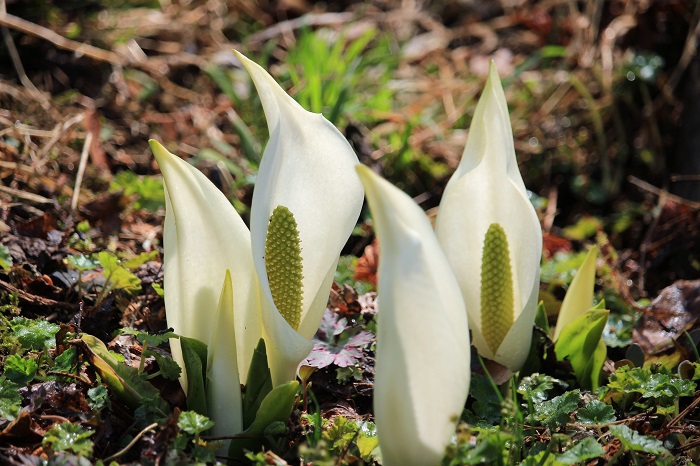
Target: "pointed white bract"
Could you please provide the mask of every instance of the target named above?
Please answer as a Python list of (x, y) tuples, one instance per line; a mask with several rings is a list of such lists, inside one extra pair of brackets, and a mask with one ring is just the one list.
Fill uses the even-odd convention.
[[(208, 415), (215, 422), (210, 435), (217, 436), (224, 436), (242, 432), (242, 407), (239, 372), (237, 365), (230, 362), (237, 360), (236, 334), (230, 330), (234, 328), (234, 293), (231, 275), (227, 269), (225, 277), (210, 339), (208, 343), (207, 362), (207, 401)], [(221, 450), (228, 451), (228, 440)]]
[(592, 308), (593, 304), (597, 254), (598, 248), (594, 246), (588, 252), (581, 266), (574, 277), (567, 291), (561, 306), (552, 338), (553, 342), (557, 340), (562, 330), (569, 324)]
[[(163, 175), (166, 196), (166, 215), (164, 229), (164, 281), (167, 324), (178, 334), (199, 340), (205, 344), (210, 342), (218, 319), (217, 311), (226, 273), (230, 271), (233, 289), (233, 307), (235, 311), (235, 329), (229, 329), (231, 337), (237, 344), (237, 367), (241, 374), (246, 374), (255, 347), (262, 333), (259, 314), (259, 284), (254, 274), (249, 231), (227, 198), (197, 169), (168, 151), (156, 141), (151, 141), (151, 147)], [(183, 367), (179, 341), (173, 340), (171, 344), (174, 359)]]
[[(270, 135), (260, 165), (251, 207), (251, 234), (254, 262), (268, 306), (263, 306), (263, 323), (273, 382), (277, 385), (292, 379), (300, 361), (308, 355), (312, 347), (309, 339), (315, 334), (323, 315), (340, 253), (357, 221), (363, 201), (363, 188), (352, 170), (359, 161), (344, 136), (320, 114), (308, 112), (289, 96), (263, 68), (238, 53), (239, 58), (253, 80), (264, 108)], [(265, 242), (270, 215), (279, 204), (289, 209), (297, 222), (301, 245), (303, 297), (299, 328), (293, 330), (274, 307), (266, 272), (265, 253)]]
[[(474, 344), (482, 356), (500, 363), (516, 371), (523, 365), (528, 353), (538, 298), (540, 262), (542, 245), (541, 228), (534, 208), (530, 202), (516, 162), (511, 125), (504, 93), (494, 64), (492, 63), (488, 80), (475, 112), (464, 153), (457, 169), (447, 185), (440, 205), (436, 222), (436, 232), (443, 249), (458, 279), (465, 302)], [(499, 316), (488, 315), (488, 311), (482, 315), (482, 255), (487, 230), (494, 224), (500, 226), (505, 234), (509, 252), (513, 294), (512, 299), (513, 315), (507, 318), (513, 323), (504, 333), (502, 340), (495, 350), (489, 345), (485, 336), (483, 322)]]
[(374, 410), (384, 465), (438, 465), (443, 457), (467, 398), (470, 376), (470, 349), (467, 316), (457, 280), (436, 238), (427, 216), (408, 196), (364, 166), (358, 166), (357, 170), (366, 192), (381, 250), (378, 275), (378, 324), (374, 394)]

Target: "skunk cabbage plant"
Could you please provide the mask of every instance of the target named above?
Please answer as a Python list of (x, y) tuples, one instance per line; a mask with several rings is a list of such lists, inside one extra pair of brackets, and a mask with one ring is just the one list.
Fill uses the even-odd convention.
[(528, 354), (538, 299), (540, 262), (542, 246), (541, 228), (535, 211), (529, 200), (516, 160), (511, 126), (505, 97), (495, 65), (492, 61), (488, 79), (476, 109), (462, 158), (457, 169), (446, 186), (436, 221), (436, 234), (459, 282), (468, 314), (474, 344), (481, 355), (504, 365), (514, 371), (520, 370)]
[(467, 398), (470, 376), (470, 350), (467, 315), (457, 280), (438, 242), (427, 216), (408, 196), (364, 166), (358, 166), (357, 170), (365, 189), (381, 248), (378, 276), (378, 325), (374, 393), (374, 409), (379, 441), (384, 465), (437, 465), (441, 461)]
[(596, 265), (598, 247), (594, 246), (588, 252), (581, 266), (574, 277), (567, 291), (561, 306), (552, 338), (553, 342), (557, 340), (563, 329), (587, 311), (591, 309), (593, 305)]
[[(207, 393), (213, 404), (208, 413), (216, 423), (215, 434), (240, 432), (240, 392), (238, 379), (246, 376), (257, 341), (264, 337), (272, 382), (275, 387), (294, 379), (298, 365), (313, 349), (310, 341), (321, 320), (340, 252), (356, 223), (362, 205), (363, 189), (353, 170), (358, 161), (350, 146), (340, 132), (322, 116), (308, 112), (287, 95), (266, 71), (242, 55), (237, 55), (251, 76), (262, 102), (269, 129), (270, 138), (261, 160), (252, 204), (250, 232), (227, 198), (198, 170), (169, 152), (156, 141), (151, 141), (151, 147), (163, 174), (166, 196), (166, 216), (164, 230), (165, 299), (167, 323), (179, 334), (208, 344), (209, 387)], [(173, 358), (182, 365), (183, 359), (178, 343), (173, 341)]]

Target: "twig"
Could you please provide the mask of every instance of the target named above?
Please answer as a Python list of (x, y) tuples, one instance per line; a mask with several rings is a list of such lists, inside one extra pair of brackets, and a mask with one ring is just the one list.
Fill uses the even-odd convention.
[(263, 42), (294, 30), (307, 26), (324, 26), (338, 24), (346, 24), (353, 19), (354, 13), (310, 13), (295, 19), (278, 22), (273, 26), (252, 35), (248, 38), (247, 42), (251, 44)]
[(1, 29), (4, 40), (12, 61), (16, 72), (22, 84), (30, 93), (34, 97), (41, 102), (42, 107), (46, 109), (50, 108), (51, 104), (47, 98), (38, 90), (27, 76), (17, 49), (13, 39), (7, 28), (3, 27)]
[(21, 290), (2, 280), (0, 280), (0, 288), (11, 293), (16, 293), (20, 299), (29, 303), (49, 307), (57, 307), (63, 309), (75, 311), (79, 309), (79, 305), (62, 302), (47, 298), (31, 294), (25, 291)]
[(62, 123), (57, 124), (54, 128), (52, 137), (44, 146), (38, 154), (41, 159), (46, 156), (51, 149), (58, 141), (63, 133), (71, 127), (83, 120), (85, 113), (80, 113), (66, 120)]
[(665, 196), (667, 199), (677, 203), (685, 205), (693, 209), (700, 209), (700, 202), (688, 200), (682, 197), (670, 193), (664, 189), (658, 188), (653, 185), (634, 176), (628, 176), (628, 181), (633, 184), (642, 189), (650, 192), (658, 196)]
[(696, 55), (698, 40), (700, 37), (700, 5), (698, 5), (695, 10), (693, 18), (695, 25), (691, 27), (688, 33), (682, 54), (676, 67), (671, 76), (662, 88), (664, 94), (671, 97), (674, 93), (677, 86), (691, 61)]
[(49, 29), (5, 12), (0, 13), (0, 25), (8, 27), (38, 38), (47, 40), (59, 48), (71, 51), (78, 55), (84, 55), (99, 61), (108, 62), (117, 65), (125, 65), (128, 63), (125, 58), (111, 51), (105, 50), (94, 46), (68, 39)]
[(31, 193), (0, 185), (0, 190), (9, 194), (15, 197), (23, 199), (28, 201), (37, 203), (42, 204), (49, 204), (54, 202), (50, 199), (36, 194)]
[(134, 437), (130, 443), (121, 450), (114, 454), (108, 457), (103, 460), (104, 463), (108, 463), (117, 458), (125, 453), (135, 445), (140, 439), (144, 435), (149, 431), (153, 429), (158, 426), (158, 423), (153, 423), (145, 428), (141, 431)]
[(75, 211), (77, 208), (79, 195), (84, 173), (86, 166), (89, 153), (92, 142), (93, 136), (93, 132), (87, 132), (82, 151), (78, 170), (76, 178), (75, 186), (71, 203), (71, 209)]

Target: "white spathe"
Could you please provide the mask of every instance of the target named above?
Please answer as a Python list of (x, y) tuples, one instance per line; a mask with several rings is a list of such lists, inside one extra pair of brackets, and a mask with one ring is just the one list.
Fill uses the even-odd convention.
[[(338, 130), (320, 114), (308, 112), (289, 96), (262, 67), (236, 52), (238, 57), (252, 78), (262, 102), (270, 134), (259, 168), (251, 209), (251, 234), (253, 259), (263, 293), (262, 319), (272, 379), (275, 386), (293, 379), (298, 365), (311, 351), (312, 345), (309, 339), (314, 335), (321, 321), (341, 251), (356, 224), (363, 203), (363, 188), (353, 171), (358, 159), (348, 142)], [(265, 242), (270, 215), (279, 204), (287, 207), (293, 214), (299, 230), (303, 271), (302, 286), (303, 290), (302, 311), (299, 328), (294, 330), (274, 307), (265, 266)]]
[[(167, 324), (178, 334), (198, 340), (208, 345), (207, 401), (209, 405), (209, 416), (215, 423), (213, 435), (231, 435), (242, 431), (240, 374), (246, 375), (254, 349), (262, 333), (259, 314), (259, 284), (254, 274), (248, 229), (229, 201), (201, 172), (168, 151), (156, 141), (150, 141), (151, 147), (163, 175), (165, 189), (166, 213), (164, 232), (164, 285)], [(187, 391), (187, 378), (179, 340), (173, 339), (170, 344), (173, 358), (183, 369), (181, 380), (183, 388)]]
[(470, 349), (467, 316), (457, 280), (436, 238), (427, 216), (408, 196), (364, 166), (358, 166), (357, 170), (366, 192), (381, 250), (378, 275), (378, 325), (374, 393), (374, 411), (384, 466), (410, 465), (423, 466), (439, 465), (467, 399), (470, 377)]
[[(150, 144), (163, 176), (165, 190), (166, 212), (164, 231), (164, 285), (167, 324), (177, 333), (208, 344), (211, 340), (218, 319), (218, 306), (227, 272), (231, 275), (235, 329), (228, 329), (237, 345), (237, 369), (245, 378), (255, 346), (262, 334), (259, 313), (259, 284), (255, 276), (248, 229), (230, 202), (216, 186), (194, 167), (168, 151), (159, 142), (151, 140)], [(174, 360), (184, 367), (178, 340), (171, 340), (171, 347)], [(183, 370), (183, 387), (187, 386)]]
[[(516, 372), (524, 363), (530, 346), (533, 324), (538, 300), (540, 264), (542, 245), (541, 229), (536, 212), (529, 200), (517, 164), (506, 100), (496, 68), (492, 61), (487, 83), (477, 105), (462, 158), (457, 169), (447, 184), (436, 219), (436, 232), (441, 245), (458, 279), (465, 302), (474, 344), (482, 356), (500, 363)], [(509, 247), (514, 296), (514, 315), (512, 326), (495, 352), (490, 348), (483, 337), (480, 295), (481, 265), (485, 234), (492, 223), (497, 223), (504, 229)]]

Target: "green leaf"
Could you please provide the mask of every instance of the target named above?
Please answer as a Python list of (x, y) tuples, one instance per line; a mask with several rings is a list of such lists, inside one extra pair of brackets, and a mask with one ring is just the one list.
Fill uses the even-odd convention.
[(620, 440), (623, 448), (627, 451), (636, 451), (654, 454), (670, 455), (670, 453), (663, 445), (662, 441), (652, 437), (640, 434), (625, 425), (611, 425), (609, 428), (612, 435)]
[(174, 333), (169, 331), (164, 333), (152, 334), (134, 329), (130, 328), (124, 328), (120, 330), (120, 334), (127, 334), (134, 335), (141, 344), (145, 344), (152, 347), (154, 346), (158, 346), (169, 341), (169, 339), (174, 338), (178, 338), (178, 335)]
[(558, 252), (551, 258), (543, 262), (541, 266), (541, 281), (556, 286), (562, 286), (566, 285), (572, 281), (575, 271), (579, 269), (587, 254), (586, 252), (572, 253), (574, 252)]
[(616, 421), (616, 417), (614, 413), (614, 408), (598, 400), (593, 400), (592, 402), (588, 403), (583, 407), (579, 409), (576, 415), (578, 422), (583, 424), (598, 425), (607, 424)]
[(13, 260), (9, 252), (9, 249), (4, 245), (0, 245), (0, 269), (7, 271), (11, 268), (13, 264)]
[(296, 396), (299, 385), (299, 381), (292, 381), (274, 388), (265, 398), (262, 402), (252, 425), (239, 436), (234, 437), (230, 444), (228, 456), (242, 460), (245, 458), (244, 454), (245, 450), (255, 451), (266, 444), (266, 440), (264, 436), (267, 427), (274, 422), (288, 422), (296, 400)]
[(360, 456), (364, 461), (368, 462), (372, 459), (374, 450), (378, 447), (379, 443), (378, 437), (368, 437), (361, 434), (356, 440), (356, 444), (358, 448)]
[(530, 401), (533, 403), (541, 403), (549, 398), (548, 393), (550, 390), (554, 388), (555, 384), (562, 388), (566, 388), (568, 385), (564, 382), (549, 375), (536, 373), (522, 379), (518, 387), (517, 392), (522, 395), (525, 401)]
[(588, 216), (583, 216), (576, 224), (566, 227), (562, 230), (565, 237), (578, 241), (583, 240), (592, 236), (602, 229), (602, 221), (596, 217)]
[(151, 285), (156, 294), (162, 298), (163, 296), (164, 298), (164, 289), (157, 283), (153, 282)]
[(100, 384), (95, 387), (88, 389), (87, 396), (88, 394), (88, 403), (90, 407), (94, 410), (100, 411), (106, 407), (110, 407), (111, 405), (109, 398), (109, 393), (107, 389), (104, 385)]
[(693, 396), (696, 386), (694, 381), (681, 379), (676, 375), (663, 372), (652, 373), (648, 368), (630, 368), (624, 365), (611, 375), (607, 386), (608, 397), (622, 404), (633, 402), (638, 406), (644, 409), (654, 408), (661, 414), (675, 413), (678, 397)]
[(555, 456), (556, 463), (560, 464), (571, 465), (584, 462), (604, 455), (605, 453), (601, 445), (592, 437), (588, 437), (570, 447), (563, 453)]
[(96, 258), (82, 254), (75, 255), (67, 256), (66, 261), (69, 266), (75, 269), (82, 271), (92, 270), (99, 266), (100, 264)]
[(126, 268), (132, 270), (137, 268), (145, 263), (150, 261), (158, 256), (158, 251), (154, 251), (148, 252), (144, 252), (134, 257), (128, 259), (122, 260), (122, 265)]
[(246, 381), (245, 390), (242, 397), (243, 427), (246, 430), (254, 421), (261, 404), (272, 388), (271, 376), (267, 361), (265, 341), (261, 338), (258, 343), (254, 351)]
[(500, 422), (502, 416), (501, 401), (498, 395), (497, 389), (492, 383), (488, 377), (481, 375), (476, 375), (471, 377), (470, 392), (470, 397), (474, 400), (472, 408), (478, 419), (487, 424), (492, 425)]
[(153, 352), (152, 354), (156, 360), (159, 368), (159, 372), (161, 376), (168, 380), (177, 380), (180, 376), (182, 371), (179, 365), (171, 357), (163, 356), (158, 353)]
[(94, 431), (88, 431), (78, 424), (64, 422), (53, 427), (46, 432), (41, 446), (46, 450), (50, 452), (70, 451), (80, 456), (91, 457), (94, 445), (90, 438), (94, 433)]
[(120, 363), (111, 355), (102, 341), (91, 335), (83, 334), (80, 339), (85, 343), (85, 351), (90, 363), (102, 378), (103, 382), (107, 384), (121, 400), (133, 409), (140, 407), (144, 400), (150, 400), (150, 407), (164, 415), (170, 411), (166, 402), (160, 397), (160, 393), (154, 386), (140, 378), (137, 369)]
[(21, 406), (22, 398), (19, 392), (19, 386), (2, 375), (0, 378), (0, 417), (11, 421), (17, 418)]
[(15, 317), (10, 322), (10, 326), (13, 331), (13, 335), (24, 348), (37, 351), (41, 351), (46, 347), (51, 347), (55, 346), (55, 334), (59, 331), (60, 326), (42, 319), (32, 320), (22, 317)]
[(571, 364), (578, 381), (584, 389), (596, 389), (599, 385), (600, 374), (606, 356), (607, 348), (601, 339), (609, 314), (609, 310), (592, 309), (574, 320), (563, 328), (555, 344), (555, 352), (558, 360), (568, 359)]
[(178, 427), (185, 432), (191, 435), (198, 435), (214, 426), (214, 422), (205, 416), (193, 411), (182, 411), (178, 419)]
[(115, 255), (107, 251), (103, 251), (95, 255), (103, 268), (103, 272), (107, 281), (104, 285), (113, 288), (117, 288), (122, 289), (128, 292), (134, 292), (141, 289), (141, 280), (137, 277), (125, 267), (121, 263)]
[(129, 171), (120, 171), (114, 178), (109, 188), (111, 192), (119, 191), (123, 191), (125, 195), (137, 197), (132, 206), (137, 210), (144, 209), (151, 211), (155, 211), (165, 206), (165, 201), (162, 177), (156, 176), (141, 176)]
[(341, 450), (346, 449), (355, 437), (359, 427), (353, 422), (342, 416), (336, 416), (333, 420), (331, 425), (322, 435), (323, 439), (329, 442), (331, 449), (336, 450)]
[(21, 386), (25, 385), (35, 377), (38, 367), (36, 360), (29, 358), (24, 358), (19, 355), (15, 354), (7, 357), (5, 361), (5, 377)]
[(77, 349), (74, 345), (65, 350), (53, 360), (54, 364), (52, 370), (58, 372), (71, 372), (75, 365), (77, 361)]
[(535, 410), (532, 414), (527, 416), (527, 420), (539, 422), (551, 428), (564, 426), (569, 421), (574, 410), (576, 410), (581, 399), (580, 390), (577, 389), (572, 391), (567, 392), (560, 396), (555, 397), (550, 400), (535, 404)]
[(208, 415), (208, 411), (205, 382), (206, 378), (207, 352), (207, 346), (198, 340), (185, 337), (180, 337), (180, 342), (187, 379), (187, 406), (189, 410), (195, 411), (203, 415)]

